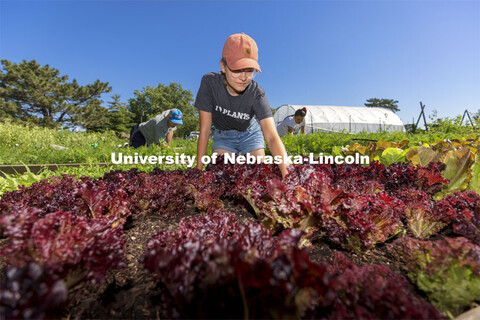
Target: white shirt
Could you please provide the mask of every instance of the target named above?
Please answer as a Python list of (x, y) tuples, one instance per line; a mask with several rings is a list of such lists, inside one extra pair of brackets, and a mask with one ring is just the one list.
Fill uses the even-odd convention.
[(291, 115), (293, 116), (286, 117), (282, 122), (278, 124), (277, 129), (279, 136), (282, 137), (288, 134), (288, 127), (293, 128), (294, 133), (298, 132), (302, 126), (305, 126), (305, 120), (304, 120), (299, 124), (295, 123), (295, 116)]

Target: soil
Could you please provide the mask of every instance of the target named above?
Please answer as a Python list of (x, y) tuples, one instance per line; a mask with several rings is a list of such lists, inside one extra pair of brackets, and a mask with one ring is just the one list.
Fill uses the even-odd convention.
[[(84, 288), (71, 297), (65, 318), (70, 319), (117, 319), (121, 318), (150, 319), (160, 319), (165, 318), (162, 308), (162, 289), (150, 275), (143, 270), (140, 259), (143, 254), (143, 248), (149, 238), (159, 231), (164, 229), (175, 230), (178, 226), (181, 218), (200, 214), (192, 202), (188, 202), (186, 214), (181, 217), (175, 217), (167, 219), (155, 214), (133, 215), (124, 226), (124, 231), (126, 238), (126, 269), (109, 273), (104, 284), (96, 287), (92, 286)], [(328, 260), (334, 251), (340, 251), (346, 255), (356, 264), (361, 266), (371, 264), (386, 265), (395, 272), (406, 275), (406, 271), (401, 262), (397, 261), (387, 252), (385, 244), (379, 244), (373, 249), (363, 255), (351, 253), (334, 244), (326, 242), (320, 233), (312, 240), (311, 255), (312, 260), (317, 261)], [(241, 223), (256, 222), (255, 214), (248, 204), (231, 200), (224, 199), (224, 210), (234, 213)], [(0, 257), (0, 282), (5, 279), (6, 265)], [(442, 238), (446, 235), (450, 236), (451, 230), (446, 229), (435, 238)], [(6, 239), (0, 239), (0, 249), (6, 244)], [(395, 240), (391, 238), (388, 242)]]

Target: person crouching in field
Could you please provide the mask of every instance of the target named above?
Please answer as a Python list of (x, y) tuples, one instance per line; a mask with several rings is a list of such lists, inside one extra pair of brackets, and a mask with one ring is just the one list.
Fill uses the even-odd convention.
[(288, 134), (292, 135), (298, 133), (300, 130), (304, 135), (305, 131), (305, 121), (304, 121), (306, 114), (306, 107), (296, 110), (294, 115), (287, 116), (282, 122), (278, 124), (277, 129), (279, 136), (282, 137)]
[(131, 129), (129, 146), (135, 148), (145, 145), (151, 145), (153, 144), (167, 146), (169, 147), (175, 130), (177, 125), (183, 124), (181, 111), (177, 109), (170, 109), (165, 111), (153, 118), (145, 122), (136, 125)]
[(220, 62), (221, 72), (213, 72), (205, 74), (202, 79), (196, 98), (194, 106), (199, 110), (200, 126), (200, 133), (197, 145), (197, 168), (203, 169), (202, 158), (206, 153), (212, 122), (215, 128), (213, 139), (212, 152), (219, 154), (234, 154), (251, 155), (262, 158), (265, 156), (265, 139), (273, 156), (281, 156), (283, 160), (279, 167), (283, 176), (287, 175), (286, 150), (277, 132), (269, 103), (265, 95), (265, 90), (252, 80), (257, 72), (262, 72), (258, 63), (258, 48), (256, 42), (249, 36), (243, 33), (230, 35), (225, 42)]

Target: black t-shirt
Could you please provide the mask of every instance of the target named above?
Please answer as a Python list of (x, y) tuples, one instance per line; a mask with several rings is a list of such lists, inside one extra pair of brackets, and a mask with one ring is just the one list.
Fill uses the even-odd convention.
[(265, 95), (265, 91), (256, 82), (252, 80), (248, 87), (239, 96), (233, 96), (229, 94), (223, 82), (223, 76), (221, 72), (204, 74), (197, 94), (194, 106), (200, 110), (212, 113), (212, 122), (216, 129), (221, 130), (233, 130), (246, 131), (254, 114), (259, 121), (272, 116), (270, 105)]

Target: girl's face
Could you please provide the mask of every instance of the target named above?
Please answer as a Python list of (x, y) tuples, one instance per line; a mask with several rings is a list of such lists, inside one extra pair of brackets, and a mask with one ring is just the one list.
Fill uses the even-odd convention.
[(225, 75), (227, 89), (231, 95), (235, 96), (241, 94), (247, 88), (251, 81), (254, 75), (255, 71), (254, 69), (231, 70), (228, 66), (222, 62), (220, 63), (222, 71)]
[(304, 116), (295, 116), (295, 122), (296, 124), (300, 124), (304, 119)]

